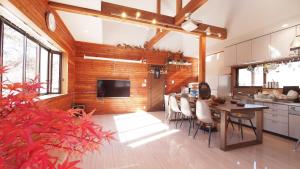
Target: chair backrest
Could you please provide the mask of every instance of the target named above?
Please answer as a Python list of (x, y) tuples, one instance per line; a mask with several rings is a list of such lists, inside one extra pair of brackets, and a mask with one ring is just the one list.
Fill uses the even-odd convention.
[(192, 116), (192, 113), (189, 101), (189, 98), (187, 97), (181, 97), (180, 102), (181, 102), (180, 106), (181, 104), (181, 112), (186, 116), (190, 116), (188, 117)]
[(170, 109), (174, 112), (181, 112), (178, 105), (175, 95), (173, 94), (174, 95), (170, 95), (169, 99), (169, 103)]
[(169, 95), (164, 95), (164, 102), (165, 112), (167, 112), (168, 114), (169, 100)]
[(197, 100), (196, 105), (196, 115), (198, 120), (205, 123), (213, 123), (211, 112), (207, 103), (203, 100)]

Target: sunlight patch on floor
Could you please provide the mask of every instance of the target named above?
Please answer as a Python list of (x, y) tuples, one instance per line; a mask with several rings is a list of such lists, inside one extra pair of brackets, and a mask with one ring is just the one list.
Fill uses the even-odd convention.
[[(134, 113), (119, 115), (115, 115), (113, 118), (116, 126), (117, 134), (118, 138), (121, 143), (128, 143), (128, 146), (133, 148), (153, 141), (157, 140), (161, 138), (175, 133), (179, 131), (180, 130), (170, 130), (169, 126), (163, 123), (161, 120), (154, 116), (146, 112), (142, 111), (137, 111), (139, 112)], [(133, 142), (131, 143), (128, 142)]]

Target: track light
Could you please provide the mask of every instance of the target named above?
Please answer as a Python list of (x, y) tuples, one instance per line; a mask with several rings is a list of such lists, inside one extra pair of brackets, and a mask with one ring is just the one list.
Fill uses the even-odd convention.
[(153, 19), (152, 22), (152, 24), (156, 24), (157, 23), (156, 19)]
[(206, 35), (208, 36), (212, 34), (211, 31), (210, 27), (206, 27), (208, 28), (205, 30)]
[(138, 18), (142, 15), (141, 14), (138, 10), (138, 12), (136, 12), (136, 18)]
[(122, 18), (126, 18), (127, 16), (128, 15), (124, 12), (122, 12), (121, 16)]

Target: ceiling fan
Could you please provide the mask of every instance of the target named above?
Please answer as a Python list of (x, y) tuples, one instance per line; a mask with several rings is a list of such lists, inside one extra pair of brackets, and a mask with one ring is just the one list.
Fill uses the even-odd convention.
[(200, 24), (203, 22), (199, 20), (195, 20), (191, 18), (192, 13), (186, 13), (185, 16), (185, 20), (181, 25), (181, 27), (185, 30), (189, 32), (193, 31), (198, 28), (199, 24)]
[[(181, 25), (182, 29), (187, 30), (185, 31), (191, 32), (198, 28), (201, 23), (202, 25), (202, 21), (200, 20), (192, 19), (191, 17), (192, 13), (186, 13), (185, 16), (185, 20)], [(208, 28), (204, 31), (207, 35), (211, 35), (211, 32), (210, 27), (206, 27)]]

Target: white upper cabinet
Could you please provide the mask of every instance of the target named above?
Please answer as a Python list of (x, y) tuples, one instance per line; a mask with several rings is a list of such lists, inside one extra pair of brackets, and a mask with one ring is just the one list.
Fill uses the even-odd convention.
[(268, 58), (270, 57), (269, 47), (270, 45), (270, 35), (266, 35), (252, 40), (252, 57), (254, 62), (259, 62), (264, 61)]
[(268, 58), (268, 60), (272, 59), (276, 59), (280, 58), (289, 57), (290, 51), (290, 46), (296, 35), (296, 27), (291, 27), (293, 28), (290, 28), (271, 34), (271, 38), (270, 53), (270, 58)]
[(232, 67), (230, 66), (236, 65), (236, 45), (232, 45), (234, 46), (226, 47), (224, 50), (224, 66), (227, 67)]
[(252, 49), (252, 45), (251, 41), (248, 41), (241, 43), (237, 45), (237, 63), (238, 65), (242, 64), (246, 64), (250, 62), (252, 62), (252, 52), (251, 47)]

